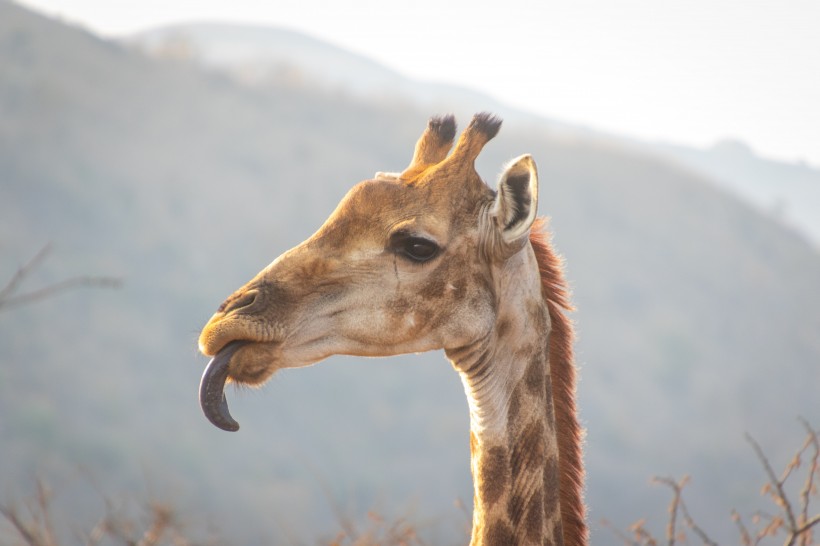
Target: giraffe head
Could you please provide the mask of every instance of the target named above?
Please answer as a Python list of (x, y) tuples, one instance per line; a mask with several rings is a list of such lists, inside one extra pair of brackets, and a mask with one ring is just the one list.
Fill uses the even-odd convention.
[(410, 166), (402, 173), (382, 174), (356, 185), (314, 235), (277, 258), (221, 305), (200, 334), (199, 347), (203, 355), (215, 355), (204, 374), (199, 395), (207, 417), (220, 428), (235, 430), (239, 427), (229, 415), (223, 392), (226, 381), (252, 385), (261, 384), (280, 368), (306, 366), (335, 354), (381, 356), (464, 347), (489, 334), (496, 320), (496, 274), (525, 244), (536, 213), (537, 191), (536, 165), (528, 154), (515, 159), (504, 169), (495, 192), (482, 181), (473, 164), (485, 144), (496, 134), (502, 122), (489, 114), (477, 114), (451, 151), (456, 131), (454, 117), (433, 118), (419, 140)]

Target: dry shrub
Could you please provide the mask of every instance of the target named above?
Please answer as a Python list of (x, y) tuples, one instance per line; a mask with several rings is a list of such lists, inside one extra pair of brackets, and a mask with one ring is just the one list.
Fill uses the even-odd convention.
[[(820, 479), (820, 432), (816, 430), (806, 421), (801, 419), (801, 423), (806, 433), (806, 439), (778, 477), (769, 460), (756, 440), (747, 434), (746, 439), (753, 449), (765, 472), (767, 480), (761, 490), (761, 495), (769, 500), (774, 506), (774, 511), (759, 510), (746, 519), (733, 509), (730, 516), (737, 527), (741, 546), (755, 546), (773, 544), (781, 539), (784, 546), (810, 546), (818, 544), (814, 539), (816, 526), (820, 523), (820, 514), (810, 504), (818, 495), (817, 483)], [(668, 486), (673, 492), (668, 511), (669, 515), (663, 540), (647, 529), (646, 520), (639, 520), (623, 532), (604, 521), (604, 525), (610, 528), (622, 543), (629, 546), (651, 546), (683, 544), (690, 544), (690, 534), (696, 536), (698, 543), (710, 546), (718, 546), (692, 518), (683, 499), (683, 490), (688, 482), (688, 477), (679, 480), (655, 477), (652, 482)], [(798, 474), (802, 467), (804, 473), (799, 495), (795, 498), (788, 497), (786, 485), (788, 480)]]
[[(116, 508), (115, 503), (106, 499), (104, 515), (89, 529), (76, 529), (77, 542), (87, 546), (207, 546), (219, 544), (215, 538), (202, 541), (192, 540), (174, 510), (166, 504), (152, 501), (142, 503), (136, 513)], [(0, 523), (4, 518), (13, 531), (12, 542), (2, 542), (3, 546), (59, 546), (64, 543), (54, 524), (51, 492), (42, 481), (38, 481), (35, 493), (31, 499), (17, 504), (0, 505)]]

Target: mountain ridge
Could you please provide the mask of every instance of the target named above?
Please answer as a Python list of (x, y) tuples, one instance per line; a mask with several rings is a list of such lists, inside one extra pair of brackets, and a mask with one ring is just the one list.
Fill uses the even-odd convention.
[(820, 171), (804, 163), (792, 163), (763, 158), (747, 147), (744, 154), (731, 153), (720, 141), (710, 148), (701, 149), (661, 141), (653, 142), (641, 141), (625, 135), (599, 131), (594, 128), (548, 118), (511, 107), (483, 93), (462, 86), (420, 81), (404, 75), (360, 53), (355, 53), (294, 29), (256, 25), (216, 23), (212, 21), (175, 24), (148, 30), (125, 38), (125, 42), (156, 56), (173, 55), (173, 44), (186, 43), (191, 59), (207, 67), (224, 71), (246, 84), (259, 86), (276, 73), (290, 70), (290, 77), (305, 78), (310, 84), (342, 89), (362, 98), (377, 98), (384, 95), (403, 96), (417, 105), (454, 111), (463, 117), (476, 111), (493, 110), (512, 122), (545, 124), (549, 129), (572, 138), (601, 138), (619, 144), (634, 145), (652, 155), (662, 155), (707, 178), (726, 190), (743, 198), (764, 213), (809, 237), (820, 249)]

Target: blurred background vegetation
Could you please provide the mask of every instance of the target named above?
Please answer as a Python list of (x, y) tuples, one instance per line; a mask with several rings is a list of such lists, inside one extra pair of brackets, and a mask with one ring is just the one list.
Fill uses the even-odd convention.
[[(231, 436), (212, 427), (200, 414), (195, 392), (205, 361), (196, 351), (197, 333), (221, 300), (282, 252), (312, 234), (355, 181), (405, 167), (429, 115), (454, 110), (463, 126), (476, 110), (494, 109), (506, 123), (481, 156), (477, 169), (491, 185), (503, 162), (526, 151), (535, 155), (542, 183), (540, 213), (551, 217), (555, 245), (564, 255), (577, 309), (580, 412), (587, 429), (588, 500), (594, 543), (612, 542), (601, 518), (622, 529), (640, 516), (665, 521), (665, 492), (646, 486), (651, 475), (694, 476), (686, 491), (688, 509), (719, 540), (737, 536), (729, 510), (747, 513), (759, 505), (760, 467), (742, 436), (752, 433), (778, 468), (786, 464), (801, 439), (797, 416), (820, 423), (820, 230), (820, 173), (807, 166), (764, 161), (736, 142), (705, 151), (640, 143), (526, 115), (470, 91), (409, 83), (382, 67), (299, 35), (268, 30), (278, 56), (258, 66), (209, 54), (224, 38), (212, 28), (174, 28), (113, 42), (0, 0), (0, 288), (47, 243), (52, 250), (18, 287), (25, 291), (88, 275), (118, 279), (119, 290), (72, 290), (29, 305), (0, 310), (0, 499), (29, 499), (39, 477), (50, 484), (55, 531), (71, 537), (74, 526), (93, 527), (110, 495), (161, 499), (237, 545), (332, 540), (338, 531), (340, 505), (349, 521), (365, 521), (373, 508), (389, 522), (405, 517), (429, 544), (461, 544), (471, 498), (467, 410), (458, 377), (439, 353), (380, 360), (334, 358), (319, 367), (280, 374), (260, 392), (227, 393), (243, 430)], [(13, 533), (7, 522), (0, 525), (2, 540)]]

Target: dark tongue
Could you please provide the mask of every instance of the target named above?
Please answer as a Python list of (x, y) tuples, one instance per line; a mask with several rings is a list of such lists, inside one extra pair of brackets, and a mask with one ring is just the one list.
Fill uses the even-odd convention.
[(224, 391), (224, 387), (228, 376), (228, 369), (230, 361), (234, 353), (249, 342), (238, 340), (229, 343), (213, 357), (207, 366), (202, 376), (199, 391), (199, 397), (200, 405), (207, 419), (218, 428), (228, 431), (236, 431), (240, 428), (238, 422), (234, 420), (230, 414)]

